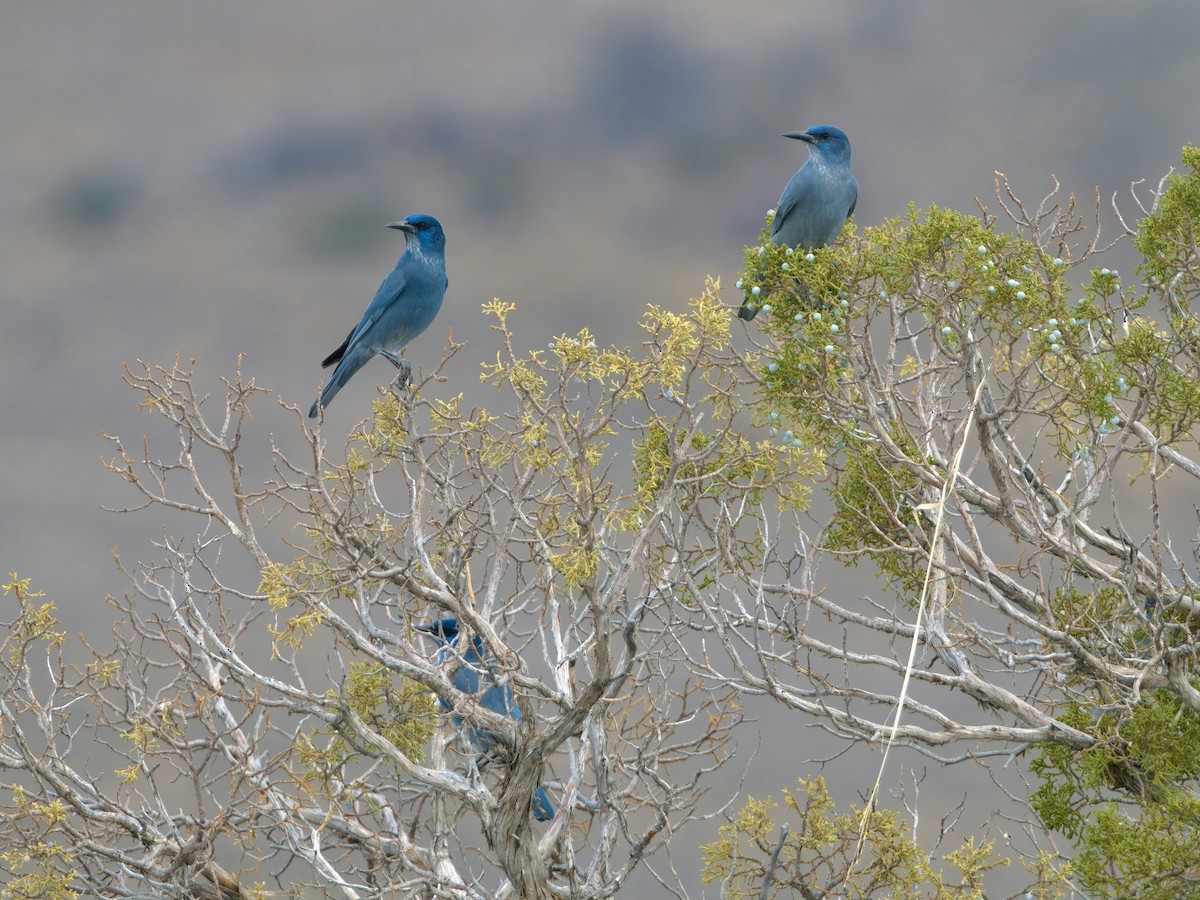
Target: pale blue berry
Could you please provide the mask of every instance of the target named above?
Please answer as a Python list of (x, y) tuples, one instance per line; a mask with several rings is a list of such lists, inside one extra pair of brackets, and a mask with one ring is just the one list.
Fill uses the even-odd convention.
[(771, 308), (770, 304), (764, 304), (761, 308), (761, 312), (765, 314), (770, 314), (772, 308)]
[(835, 353), (835, 347), (831, 344), (827, 344), (824, 349), (825, 353), (830, 354)]
[(958, 288), (958, 282), (955, 280), (951, 280), (947, 282), (947, 288), (952, 291)]
[(785, 250), (785, 255), (788, 256), (792, 256), (794, 253), (794, 249), (790, 247)]
[(751, 294), (758, 297), (761, 293), (761, 286), (756, 285), (751, 288)]
[(1058, 343), (1051, 343), (1051, 351), (1057, 354), (1062, 352), (1062, 346)]
[(1062, 258), (1056, 257), (1053, 261), (1053, 266), (1062, 266), (1063, 262)]
[(1022, 300), (1026, 299), (1027, 294), (1023, 291), (1018, 291), (1015, 297), (1019, 300)]
[(781, 269), (785, 271), (791, 270), (790, 269), (790, 264), (786, 261), (781, 264)]
[(741, 289), (744, 284), (744, 278), (739, 278), (734, 286), (738, 289)]
[(942, 327), (941, 331), (943, 335), (950, 335), (952, 332), (952, 328), (948, 325)]
[(815, 312), (811, 315), (814, 321), (821, 321), (823, 315), (819, 312)]
[(805, 260), (808, 262), (813, 262), (815, 258), (813, 253), (810, 252), (805, 255)]
[(830, 329), (832, 333), (837, 333), (839, 330), (839, 326), (835, 323), (830, 325)]
[(771, 374), (778, 372), (778, 363), (773, 362), (768, 365), (768, 370)]
[(993, 285), (992, 285), (987, 288), (987, 292), (990, 294), (995, 294), (997, 291), (997, 287)]
[(982, 256), (987, 254), (988, 250), (986, 246), (980, 245), (977, 249), (978, 255)]
[(1014, 279), (1010, 279), (1006, 282), (1010, 288), (1017, 288), (1020, 282)]

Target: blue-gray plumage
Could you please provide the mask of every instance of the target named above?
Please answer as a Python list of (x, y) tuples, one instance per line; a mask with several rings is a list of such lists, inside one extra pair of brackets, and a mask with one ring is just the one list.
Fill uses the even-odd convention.
[[(461, 693), (477, 697), (481, 706), (499, 715), (519, 720), (521, 715), (509, 683), (498, 684), (494, 668), (484, 661), (484, 645), (477, 635), (465, 651), (457, 645), (460, 634), (456, 618), (447, 618), (430, 624), (414, 625), (415, 630), (430, 634), (439, 644), (438, 664), (442, 664), (448, 659), (457, 660), (457, 666), (452, 679), (454, 685)], [(495, 736), (473, 727), (464, 727), (461, 717), (453, 716), (453, 721), (465, 743), (472, 751), (481, 755), (488, 753), (496, 743)], [(554, 808), (545, 789), (539, 785), (533, 793), (531, 808), (534, 818), (540, 821), (548, 821), (554, 818)], [(451, 706), (444, 699), (439, 702), (443, 708), (449, 711)], [(480, 696), (480, 691), (486, 682), (487, 687)]]
[[(847, 136), (837, 127), (817, 124), (804, 131), (789, 133), (783, 136), (803, 141), (808, 145), (809, 153), (807, 161), (793, 176), (784, 188), (775, 212), (770, 238), (773, 243), (810, 250), (824, 246), (834, 241), (856, 206), (858, 186), (850, 168), (851, 148)], [(737, 314), (747, 321), (754, 318), (759, 306), (747, 300)]]
[(360, 321), (343, 343), (320, 364), (325, 368), (336, 363), (337, 367), (309, 412), (309, 417), (317, 417), (319, 407), (326, 407), (351, 377), (374, 355), (383, 356), (400, 370), (399, 380), (406, 383), (410, 368), (398, 355), (405, 346), (431, 324), (440, 309), (447, 285), (444, 232), (439, 222), (429, 215), (417, 214), (386, 226), (405, 233), (406, 249), (393, 270), (383, 281)]

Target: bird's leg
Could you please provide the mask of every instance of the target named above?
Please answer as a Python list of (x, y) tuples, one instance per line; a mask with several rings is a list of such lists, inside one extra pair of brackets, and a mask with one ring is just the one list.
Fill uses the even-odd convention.
[(803, 309), (809, 312), (824, 312), (833, 308), (835, 303), (815, 294), (811, 286), (807, 282), (799, 281), (797, 288), (797, 293)]
[(380, 354), (395, 366), (399, 371), (395, 384), (398, 391), (403, 391), (405, 387), (409, 384), (411, 377), (411, 366), (407, 361), (393, 353), (386, 351), (381, 351)]
[(476, 757), (475, 764), (479, 772), (483, 772), (496, 758), (496, 747), (493, 747)]

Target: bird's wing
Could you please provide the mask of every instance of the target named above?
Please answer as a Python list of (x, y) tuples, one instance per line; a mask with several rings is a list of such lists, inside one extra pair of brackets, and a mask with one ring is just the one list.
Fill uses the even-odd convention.
[(786, 218), (788, 218), (795, 208), (795, 197), (789, 197), (787, 191), (782, 195), (775, 211), (770, 237), (773, 239), (780, 231), (782, 224)]
[(346, 343), (347, 349), (359, 342), (385, 311), (403, 300), (403, 295), (408, 282), (407, 266), (404, 264), (408, 261), (407, 253), (380, 285), (374, 297), (364, 313), (360, 322), (348, 338)]
[(772, 238), (779, 233), (783, 224), (795, 211), (797, 207), (805, 205), (809, 203), (814, 193), (815, 185), (810, 166), (806, 163), (803, 167), (795, 173), (784, 189), (777, 206), (771, 233)]
[(854, 212), (856, 207), (858, 192), (857, 181), (852, 181), (852, 197), (847, 215), (848, 219)]
[(357, 325), (347, 336), (347, 337), (337, 348), (321, 361), (321, 367), (326, 368), (340, 362), (346, 354), (351, 339), (357, 330)]

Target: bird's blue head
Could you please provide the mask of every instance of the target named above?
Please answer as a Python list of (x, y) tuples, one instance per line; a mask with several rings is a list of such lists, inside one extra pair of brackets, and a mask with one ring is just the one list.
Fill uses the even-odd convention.
[(845, 133), (835, 126), (827, 125), (815, 125), (803, 131), (784, 134), (785, 137), (804, 141), (810, 147), (811, 151), (826, 161), (835, 162), (849, 162), (851, 154), (850, 142)]
[(403, 231), (406, 235), (406, 242), (417, 242), (423, 251), (444, 251), (445, 243), (445, 236), (441, 224), (433, 217), (426, 214), (414, 214), (400, 221), (390, 223), (387, 227)]
[(459, 632), (457, 620), (453, 618), (447, 618), (431, 623), (414, 625), (414, 630), (429, 634), (440, 643), (452, 646), (458, 637)]

